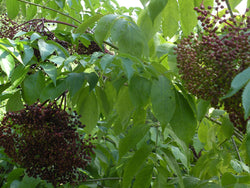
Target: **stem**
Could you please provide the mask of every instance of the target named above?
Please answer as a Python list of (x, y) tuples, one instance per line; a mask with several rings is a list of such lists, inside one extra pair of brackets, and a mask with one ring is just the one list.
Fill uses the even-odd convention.
[(92, 179), (87, 180), (84, 182), (94, 182), (101, 181), (114, 180), (122, 180), (122, 178), (118, 177), (110, 177), (106, 178)]
[(226, 4), (230, 13), (231, 17), (234, 18), (234, 16), (230, 5), (229, 0), (226, 0)]
[(69, 18), (79, 23), (80, 25), (82, 22), (64, 13), (57, 10), (53, 9), (49, 7), (44, 6), (39, 4), (34, 3), (23, 0), (18, 0), (18, 1), (32, 5), (43, 8), (43, 9), (47, 9), (52, 11), (55, 12), (56, 12)]
[[(234, 128), (234, 135), (242, 142), (244, 138), (243, 137), (239, 130), (235, 127)], [(219, 121), (215, 120), (215, 119), (208, 116), (208, 115), (204, 116), (209, 120), (219, 125), (221, 125), (223, 124)]]
[(35, 22), (36, 21), (42, 22), (43, 21), (45, 23), (56, 23), (65, 25), (70, 26), (76, 28), (77, 28), (77, 26), (72, 24), (60, 21), (53, 20), (41, 19), (34, 19), (30, 20), (19, 25), (17, 26), (20, 27), (31, 22)]
[(106, 41), (104, 41), (102, 42), (108, 45), (116, 50), (119, 50), (119, 48), (112, 44)]
[(234, 148), (237, 154), (239, 161), (243, 161), (242, 160), (240, 156), (239, 151), (234, 139), (233, 138), (232, 136), (231, 139), (231, 140), (234, 146)]

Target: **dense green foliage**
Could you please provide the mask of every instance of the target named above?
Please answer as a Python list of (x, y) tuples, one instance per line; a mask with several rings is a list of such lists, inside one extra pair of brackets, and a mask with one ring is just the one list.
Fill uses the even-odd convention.
[[(148, 188), (178, 187), (182, 188), (215, 187), (248, 187), (250, 183), (250, 86), (249, 51), (246, 47), (250, 41), (250, 22), (249, 11), (242, 15), (232, 16), (238, 12), (234, 9), (242, 0), (223, 0), (223, 7), (216, 12), (215, 8), (221, 0), (140, 0), (144, 8), (130, 8), (120, 7), (116, 0), (57, 0), (53, 1), (35, 0), (4, 0), (0, 2), (6, 6), (6, 11), (0, 18), (0, 82), (1, 122), (0, 141), (4, 139), (15, 130), (31, 130), (27, 141), (26, 132), (17, 132), (13, 142), (1, 144), (0, 153), (0, 187), (71, 187), (90, 188), (97, 187)], [(75, 148), (74, 133), (67, 134), (67, 126), (72, 127), (73, 121), (87, 126), (71, 129), (77, 132), (83, 141), (94, 138), (91, 142), (95, 147), (88, 166), (77, 164), (77, 174), (85, 178), (76, 178), (68, 171), (64, 173), (62, 166), (72, 169), (66, 164), (75, 164), (68, 155), (72, 148), (62, 148), (54, 146), (37, 155), (29, 151), (48, 148), (35, 144), (39, 139), (48, 144), (51, 137), (65, 142), (64, 146)], [(203, 42), (203, 48), (196, 47), (204, 37), (211, 43), (220, 40), (236, 41), (230, 29), (224, 29), (227, 24), (236, 26), (232, 29), (242, 33), (243, 39), (235, 52), (241, 51), (240, 58), (222, 57), (227, 63), (241, 69), (226, 77), (227, 81), (213, 82), (207, 74), (199, 75), (196, 71), (208, 66), (213, 78), (225, 79), (221, 75), (226, 69), (222, 69), (214, 64), (210, 67), (206, 64), (219, 63), (210, 59), (212, 50), (225, 49), (235, 50), (235, 46), (231, 45), (227, 48), (210, 46)], [(206, 87), (205, 98), (193, 91), (184, 74), (197, 75), (195, 87), (205, 80), (210, 84), (218, 84)], [(236, 106), (240, 108), (240, 116), (245, 122), (237, 124), (232, 120), (230, 113)], [(196, 19), (200, 12), (210, 18), (206, 23), (202, 25), (203, 18)], [(213, 22), (213, 32), (206, 32), (204, 25)], [(180, 70), (186, 63), (193, 63), (187, 71)], [(25, 109), (29, 108), (33, 110), (32, 106), (39, 108), (34, 115)], [(32, 168), (32, 162), (27, 166), (24, 156), (38, 166)], [(30, 147), (22, 153), (23, 142), (28, 143)], [(234, 101), (224, 109), (223, 100)], [(56, 162), (50, 160), (50, 155), (57, 156), (60, 161)], [(48, 153), (48, 157), (38, 160), (41, 154)], [(45, 115), (44, 109), (53, 112), (51, 116)], [(89, 155), (80, 153), (79, 162), (81, 157), (88, 159)], [(20, 117), (24, 112), (32, 121)], [(214, 16), (202, 10), (212, 9)], [(45, 175), (47, 171), (56, 173), (49, 177)], [(57, 103), (55, 111), (48, 105)], [(64, 115), (72, 119), (61, 122)], [(79, 144), (79, 138), (77, 135), (77, 148), (84, 147)], [(6, 124), (9, 126), (8, 133), (4, 132)], [(217, 22), (225, 14), (225, 21)], [(196, 54), (201, 55), (195, 65)], [(218, 102), (211, 101), (216, 94)], [(201, 51), (208, 46), (209, 51)], [(49, 137), (40, 137), (46, 133)], [(45, 165), (47, 168), (37, 168)], [(61, 160), (66, 160), (64, 165)]]

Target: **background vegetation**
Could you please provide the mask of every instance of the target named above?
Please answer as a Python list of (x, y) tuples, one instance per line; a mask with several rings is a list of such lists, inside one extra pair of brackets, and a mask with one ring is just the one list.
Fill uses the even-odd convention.
[[(248, 187), (250, 183), (249, 166), (250, 158), (250, 103), (249, 34), (250, 22), (249, 11), (240, 16), (235, 8), (242, 0), (177, 0), (141, 0), (143, 9), (137, 7), (131, 8), (120, 7), (116, 0), (57, 0), (53, 1), (39, 0), (1, 0), (0, 5), (1, 16), (0, 21), (0, 92), (1, 110), (0, 187), (78, 187), (82, 188), (107, 187), (141, 187), (151, 187), (155, 188), (170, 187), (192, 188), (205, 187)], [(62, 147), (57, 144), (51, 146), (51, 138), (67, 145)], [(68, 155), (71, 149), (77, 146), (83, 153), (77, 151), (72, 155)], [(71, 162), (77, 158), (85, 163)], [(73, 127), (72, 122), (77, 122), (78, 127)], [(49, 177), (42, 174), (53, 172)], [(50, 136), (44, 137), (48, 130)], [(47, 152), (47, 158), (41, 155)]]

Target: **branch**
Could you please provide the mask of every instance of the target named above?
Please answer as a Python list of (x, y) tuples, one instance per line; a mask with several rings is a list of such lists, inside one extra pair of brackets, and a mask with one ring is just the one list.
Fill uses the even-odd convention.
[[(242, 142), (244, 138), (240, 132), (235, 126), (234, 128), (234, 135)], [(219, 121), (215, 120), (215, 119), (208, 116), (208, 115), (204, 116), (209, 120), (219, 125), (221, 125), (223, 124)]]
[(241, 156), (240, 158), (239, 150), (236, 144), (234, 139), (233, 138), (232, 136), (231, 139), (233, 144), (238, 157), (239, 161), (242, 161)]
[(39, 4), (34, 3), (23, 0), (18, 0), (18, 1), (29, 4), (34, 6), (41, 7), (41, 8), (50, 10), (54, 12), (56, 12), (69, 18), (79, 23), (80, 25), (82, 22), (64, 13), (57, 10), (53, 9), (49, 7), (44, 6)]
[(229, 0), (226, 0), (226, 4), (230, 13), (231, 17), (234, 18), (233, 12), (230, 5)]

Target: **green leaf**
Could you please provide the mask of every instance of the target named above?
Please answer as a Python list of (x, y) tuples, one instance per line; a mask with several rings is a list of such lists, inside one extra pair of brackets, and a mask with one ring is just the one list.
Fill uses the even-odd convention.
[(55, 0), (55, 2), (62, 10), (64, 8), (65, 4), (65, 0)]
[(231, 87), (228, 93), (223, 97), (221, 98), (224, 99), (232, 96), (242, 88), (250, 79), (250, 67), (246, 69), (240, 73), (236, 75), (231, 84)]
[(56, 87), (57, 70), (56, 66), (54, 64), (50, 63), (44, 63), (40, 65), (49, 77), (50, 77)]
[(84, 73), (70, 73), (66, 79), (67, 87), (69, 91), (71, 97), (75, 97), (74, 96), (80, 89), (83, 85), (85, 80), (85, 76)]
[(167, 164), (173, 172), (177, 175), (179, 180), (178, 183), (179, 184), (181, 188), (184, 188), (183, 180), (182, 178), (182, 174), (179, 166), (176, 160), (170, 151), (164, 148), (163, 150), (165, 155), (165, 159)]
[(41, 93), (40, 98), (41, 102), (43, 102), (48, 99), (53, 100), (60, 96), (61, 94), (67, 90), (66, 81), (66, 79), (62, 79), (64, 80), (57, 80), (56, 87), (53, 82), (49, 84), (45, 87), (43, 89)]
[(148, 9), (149, 15), (153, 23), (154, 23), (154, 22), (156, 18), (163, 10), (167, 4), (168, 2), (168, 0), (151, 0), (148, 6)]
[(187, 157), (181, 152), (179, 148), (174, 146), (170, 146), (172, 153), (174, 156), (176, 160), (180, 160), (184, 166), (188, 169), (189, 168), (188, 165)]
[(26, 175), (25, 175), (20, 184), (18, 188), (25, 188), (30, 187), (30, 188), (34, 187), (34, 188), (38, 186), (38, 184), (42, 183), (41, 182), (40, 178), (36, 178), (30, 177)]
[[(111, 105), (112, 105), (108, 99), (107, 95), (105, 91), (105, 90), (100, 87), (96, 87), (95, 89), (97, 94), (98, 103), (100, 104), (101, 112), (106, 117), (108, 117), (111, 111), (112, 107)], [(108, 94), (110, 94), (109, 92)]]
[(134, 62), (130, 59), (129, 58), (121, 57), (120, 60), (121, 60), (122, 66), (126, 75), (128, 79), (129, 82), (130, 80), (133, 75), (135, 71), (133, 65), (134, 67)]
[(102, 45), (103, 41), (107, 39), (107, 38), (110, 33), (111, 28), (113, 24), (117, 18), (117, 15), (116, 15), (110, 14), (112, 15), (107, 15), (101, 18), (97, 24), (96, 28), (95, 29), (95, 33), (94, 35), (97, 42), (100, 46)]
[(84, 22), (77, 27), (74, 33), (85, 33), (89, 26), (90, 27), (92, 25), (101, 18), (104, 16), (101, 14), (97, 14), (95, 15), (90, 17), (89, 19), (85, 20), (84, 21)]
[(244, 90), (242, 95), (242, 99), (243, 107), (245, 112), (244, 117), (246, 120), (250, 115), (250, 81), (249, 81)]
[(140, 76), (135, 75), (135, 76), (132, 77), (129, 84), (129, 92), (131, 99), (132, 103), (137, 107), (142, 107), (148, 104), (150, 96), (152, 82), (149, 80)]
[(229, 0), (229, 3), (233, 11), (235, 8), (235, 7), (243, 0)]
[(46, 43), (43, 39), (39, 39), (38, 41), (38, 45), (42, 61), (44, 61), (48, 56), (52, 54), (55, 50), (56, 49), (54, 45)]
[(220, 129), (220, 130), (227, 139), (231, 138), (232, 134), (233, 136), (234, 130), (234, 126), (232, 122), (230, 121), (229, 117), (223, 117), (222, 119), (222, 123)]
[(200, 121), (204, 118), (209, 109), (210, 105), (210, 101), (202, 100), (204, 99), (199, 99), (197, 106), (197, 120)]
[(145, 7), (147, 3), (149, 0), (140, 0), (141, 4)]
[[(87, 132), (85, 133), (90, 133), (95, 127), (99, 118), (99, 104), (98, 106), (96, 95), (95, 96), (94, 92), (90, 92), (90, 93), (87, 97), (79, 98), (77, 105), (77, 110), (78, 108), (79, 115), (81, 115), (81, 122), (87, 126), (83, 129)], [(83, 94), (82, 96), (84, 96)]]
[(27, 17), (27, 20), (29, 20), (33, 19), (37, 12), (37, 6), (30, 5), (27, 9), (26, 13)]
[(11, 183), (15, 180), (20, 180), (21, 176), (23, 176), (24, 172), (25, 169), (21, 168), (17, 168), (13, 170), (8, 174), (7, 179), (7, 185), (6, 187), (10, 186)]
[(176, 34), (179, 28), (179, 20), (180, 18), (179, 13), (179, 9), (177, 0), (170, 0), (167, 4), (164, 10), (162, 15), (163, 19), (163, 22), (162, 27), (164, 36), (167, 37), (167, 36), (171, 38), (172, 37)]
[(247, 156), (248, 158), (247, 159), (248, 165), (250, 161), (250, 120), (248, 120), (247, 125), (246, 140), (246, 148)]
[(143, 33), (139, 27), (132, 21), (126, 17), (122, 17), (122, 15), (113, 25), (111, 31), (111, 38), (114, 43), (118, 46), (120, 52), (127, 53), (134, 56), (140, 57), (143, 55), (147, 56), (148, 54), (148, 47), (146, 41), (146, 39)]
[(101, 59), (100, 61), (100, 65), (103, 71), (105, 71), (107, 67), (111, 64), (114, 59), (114, 56), (109, 54), (105, 54)]
[(90, 72), (92, 73), (85, 73), (85, 78), (87, 81), (89, 85), (89, 90), (92, 91), (95, 87), (98, 82), (99, 79), (96, 73), (94, 72)]
[(138, 18), (138, 19), (137, 23), (140, 28), (143, 32), (145, 36), (147, 41), (148, 41), (154, 36), (157, 31), (159, 31), (161, 23), (161, 17), (159, 16), (155, 19), (154, 24), (152, 21), (146, 9), (144, 11), (143, 9)]
[(153, 169), (153, 165), (147, 165), (136, 175), (135, 180), (133, 184), (133, 188), (146, 188), (150, 187), (150, 186), (152, 179)]
[(16, 88), (25, 78), (26, 77), (29, 70), (29, 66), (23, 66), (23, 64), (21, 64), (16, 67), (15, 68), (12, 72), (11, 74), (11, 78), (12, 88)]
[(151, 90), (151, 99), (153, 112), (156, 117), (162, 124), (166, 124), (169, 123), (173, 116), (175, 112), (176, 105), (175, 96), (175, 89), (171, 82), (165, 77), (160, 75), (158, 80), (153, 80), (153, 82)]
[(23, 107), (23, 103), (21, 99), (21, 95), (20, 91), (18, 91), (14, 93), (9, 99), (6, 106), (6, 110), (9, 111), (17, 111), (23, 109), (24, 105)]
[(124, 125), (128, 122), (133, 112), (133, 107), (132, 103), (130, 99), (128, 88), (128, 87), (123, 86), (120, 90), (118, 96), (115, 106), (116, 109), (120, 119), (121, 124)]
[(18, 15), (19, 11), (19, 1), (17, 0), (6, 0), (6, 4), (7, 12), (9, 18), (13, 19)]
[(133, 178), (137, 173), (140, 168), (143, 164), (147, 158), (149, 154), (150, 154), (152, 149), (151, 148), (149, 145), (145, 145), (137, 151), (135, 152), (134, 156), (130, 159), (125, 168), (123, 178), (122, 187), (125, 188), (129, 188), (131, 184), (131, 182)]
[(0, 93), (1, 95), (3, 91), (4, 91), (12, 85), (11, 82), (6, 82), (8, 83), (2, 84), (0, 86)]
[(186, 36), (190, 34), (193, 30), (193, 29), (197, 24), (197, 20), (196, 15), (194, 9), (194, 1), (192, 0), (181, 0), (179, 1), (180, 13), (180, 17), (181, 27), (184, 35)]
[(205, 0), (207, 1), (201, 0), (195, 0), (194, 3), (195, 7), (200, 7), (201, 3), (203, 3), (204, 7), (208, 8), (206, 7), (210, 6), (213, 7), (214, 3), (214, 0)]
[(37, 101), (37, 98), (38, 100), (42, 91), (45, 86), (45, 78), (42, 72), (40, 71), (39, 71), (34, 74), (26, 77), (24, 81), (23, 80), (22, 89), (22, 93), (24, 101), (30, 105)]
[(11, 54), (10, 54), (6, 51), (0, 48), (0, 64), (1, 68), (7, 75), (9, 77), (12, 70), (14, 69), (15, 65), (14, 59)]
[(24, 44), (23, 46), (24, 48), (24, 53), (22, 57), (22, 58), (24, 65), (27, 65), (32, 58), (34, 54), (34, 51), (32, 47)]
[(221, 182), (223, 186), (228, 185), (232, 185), (236, 183), (237, 183), (237, 178), (236, 180), (235, 176), (228, 172), (226, 172), (226, 173), (222, 175), (221, 180)]
[(173, 117), (170, 122), (171, 127), (179, 138), (186, 142), (187, 146), (190, 143), (194, 135), (196, 129), (197, 123), (196, 119), (194, 115), (193, 111), (187, 101), (183, 96), (183, 95), (178, 92), (176, 92), (176, 108)]
[(134, 149), (139, 141), (144, 137), (149, 130), (150, 126), (149, 125), (141, 124), (140, 125), (136, 125), (129, 129), (128, 134), (126, 134), (124, 138), (120, 140), (119, 145), (119, 158), (121, 159), (124, 155), (128, 153), (130, 149)]

